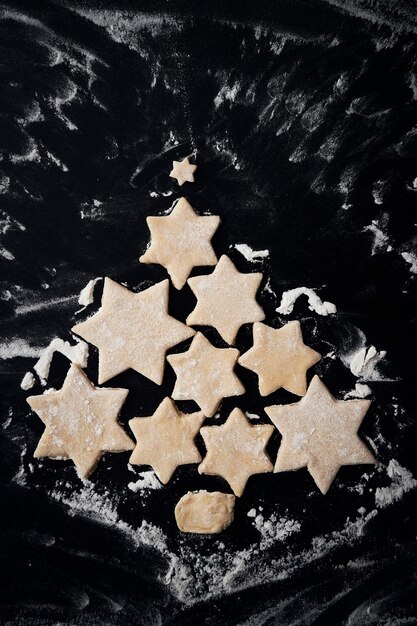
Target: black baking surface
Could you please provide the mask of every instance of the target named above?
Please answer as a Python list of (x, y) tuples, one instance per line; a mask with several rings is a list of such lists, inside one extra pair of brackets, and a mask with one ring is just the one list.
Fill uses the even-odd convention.
[[(0, 488), (1, 559), (0, 618), (4, 624), (209, 625), (365, 624), (417, 624), (416, 364), (417, 58), (417, 26), (414, 3), (363, 0), (217, 3), (150, 1), (120, 3), (5, 2), (0, 6), (0, 257), (1, 371)], [(186, 491), (199, 489), (231, 491), (223, 479), (199, 475), (195, 466), (182, 466), (165, 488), (131, 490), (145, 468), (128, 468), (128, 454), (106, 454), (88, 482), (79, 480), (71, 462), (32, 458), (43, 427), (26, 403), (26, 396), (44, 392), (39, 379), (30, 391), (20, 389), (22, 379), (55, 336), (76, 344), (69, 328), (99, 309), (103, 281), (95, 283), (94, 302), (85, 309), (76, 301), (89, 279), (108, 276), (138, 291), (166, 277), (164, 268), (137, 262), (150, 240), (145, 217), (165, 212), (183, 194), (198, 212), (221, 215), (222, 223), (212, 242), (217, 254), (228, 253), (240, 271), (263, 271), (264, 279), (258, 296), (270, 325), (300, 318), (306, 343), (324, 355), (308, 376), (318, 373), (337, 398), (342, 398), (357, 385), (368, 385), (372, 404), (359, 433), (380, 461), (378, 466), (343, 467), (326, 496), (321, 495), (306, 470), (252, 477), (237, 504), (235, 522), (220, 536), (182, 535), (175, 525), (174, 505)], [(161, 388), (131, 370), (106, 383), (131, 389), (120, 419), (125, 426), (133, 415), (150, 415), (174, 386), (174, 373), (168, 365)], [(237, 367), (248, 393), (222, 402), (219, 417), (206, 423), (221, 423), (236, 405), (268, 422), (263, 406), (294, 401), (284, 390), (261, 399), (254, 374)], [(303, 295), (288, 316), (277, 312), (283, 292), (302, 286), (316, 289), (321, 299), (336, 304), (337, 313), (324, 316), (309, 308)], [(194, 154), (198, 168), (195, 183), (180, 187), (168, 176), (173, 160)], [(180, 293), (171, 287), (170, 311), (183, 321), (196, 302), (187, 286)], [(46, 386), (61, 388), (70, 360), (56, 352)], [(350, 369), (352, 356), (375, 345), (377, 354), (358, 379)], [(239, 243), (270, 254), (251, 262), (235, 247)], [(252, 344), (250, 327), (240, 329), (237, 347), (244, 351)], [(97, 353), (91, 346), (87, 374), (97, 384)], [(269, 449), (273, 459), (280, 441), (277, 432)], [(206, 332), (214, 343), (224, 346), (216, 332)]]

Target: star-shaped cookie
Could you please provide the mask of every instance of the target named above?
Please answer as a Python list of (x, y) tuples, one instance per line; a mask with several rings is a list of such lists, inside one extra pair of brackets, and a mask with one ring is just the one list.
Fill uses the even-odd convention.
[(194, 175), (193, 175), (197, 168), (197, 166), (190, 163), (188, 157), (180, 161), (172, 161), (173, 168), (170, 173), (170, 177), (175, 178), (177, 181), (179, 186), (181, 186), (186, 182), (194, 182)]
[(138, 259), (143, 263), (157, 263), (166, 268), (175, 287), (180, 290), (184, 285), (192, 269), (197, 266), (209, 266), (217, 264), (217, 258), (211, 245), (211, 239), (219, 225), (220, 221), (220, 216), (198, 216), (185, 198), (180, 198), (170, 214), (166, 216), (155, 216), (147, 217), (147, 223), (151, 233), (151, 245), (145, 253)]
[(242, 411), (236, 407), (232, 412), (225, 423), (220, 426), (203, 427), (200, 432), (207, 448), (207, 454), (198, 468), (199, 473), (204, 474), (221, 476), (229, 483), (236, 496), (242, 495), (249, 477), (255, 474), (272, 472), (273, 466), (265, 450), (268, 441), (274, 430), (273, 425), (251, 425)]
[(238, 349), (229, 348), (220, 349), (213, 346), (201, 333), (197, 332), (187, 352), (169, 355), (167, 359), (175, 371), (177, 378), (172, 396), (176, 400), (194, 400), (200, 407), (207, 417), (213, 416), (223, 398), (242, 394), (246, 391), (233, 370), (239, 355)]
[(194, 439), (198, 432), (205, 418), (202, 412), (187, 414), (180, 413), (170, 398), (165, 398), (151, 417), (138, 417), (129, 421), (129, 425), (135, 436), (137, 443), (130, 459), (131, 464), (152, 466), (159, 479), (165, 484), (169, 481), (176, 468), (180, 465), (201, 462), (201, 456), (194, 443)]
[(131, 368), (158, 384), (162, 383), (165, 361), (165, 354), (168, 349), (194, 335), (194, 331), (168, 314), (168, 297), (169, 281), (165, 280), (135, 294), (109, 278), (105, 278), (102, 305), (99, 311), (89, 319), (73, 327), (72, 331), (94, 345), (99, 349), (99, 383), (103, 383), (120, 373)]
[(318, 487), (323, 494), (327, 492), (337, 473), (342, 465), (366, 464), (376, 464), (375, 458), (358, 436), (357, 432), (370, 404), (370, 400), (360, 400), (338, 401), (330, 393), (319, 377), (315, 376), (310, 384), (306, 394), (298, 403), (266, 407), (265, 411), (282, 435), (282, 441), (279, 449), (274, 471), (278, 472), (294, 470), (306, 467), (314, 479)]
[(72, 459), (80, 475), (85, 478), (91, 474), (104, 452), (119, 452), (132, 450), (135, 445), (117, 422), (117, 417), (128, 393), (126, 389), (114, 388), (110, 389), (98, 388), (91, 383), (79, 366), (72, 364), (61, 389), (41, 395), (28, 397), (27, 401), (46, 426), (45, 430), (34, 453), (34, 458), (45, 457), (60, 459)]
[(239, 358), (239, 364), (257, 374), (259, 381), (259, 391), (262, 396), (266, 396), (280, 388), (283, 388), (290, 392), (300, 396), (305, 395), (307, 388), (306, 371), (313, 365), (320, 360), (321, 355), (304, 344), (299, 321), (292, 321), (277, 330), (257, 321), (253, 326), (253, 347)]
[(238, 331), (242, 324), (263, 320), (265, 316), (262, 309), (256, 300), (256, 293), (262, 279), (262, 273), (240, 273), (229, 258), (223, 254), (214, 270), (210, 275), (199, 276), (188, 279), (188, 283), (197, 298), (197, 305), (185, 321), (190, 325), (205, 325), (214, 327), (225, 341), (230, 344), (234, 343)]

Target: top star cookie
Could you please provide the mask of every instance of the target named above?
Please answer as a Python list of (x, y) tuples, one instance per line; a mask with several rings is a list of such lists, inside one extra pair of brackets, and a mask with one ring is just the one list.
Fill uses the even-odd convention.
[(170, 177), (175, 178), (177, 181), (179, 186), (182, 186), (186, 182), (194, 182), (194, 175), (193, 175), (197, 168), (197, 166), (190, 163), (188, 157), (180, 161), (172, 161), (173, 168), (170, 173)]

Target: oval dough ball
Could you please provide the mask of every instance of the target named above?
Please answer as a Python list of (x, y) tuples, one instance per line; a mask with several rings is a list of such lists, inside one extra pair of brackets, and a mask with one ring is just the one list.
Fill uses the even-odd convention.
[(175, 508), (175, 515), (178, 527), (181, 531), (186, 532), (204, 534), (209, 534), (220, 533), (232, 523), (234, 516), (235, 495), (218, 492), (195, 491), (197, 492), (189, 492), (180, 499)]

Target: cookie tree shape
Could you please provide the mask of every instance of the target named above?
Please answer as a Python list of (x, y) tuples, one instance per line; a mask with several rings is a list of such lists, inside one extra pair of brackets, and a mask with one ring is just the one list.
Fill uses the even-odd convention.
[(118, 423), (116, 419), (128, 393), (127, 389), (105, 389), (95, 387), (80, 368), (73, 364), (68, 373), (61, 390), (37, 396), (28, 397), (27, 401), (46, 426), (45, 430), (34, 453), (34, 458), (47, 457), (61, 459), (72, 459), (80, 475), (85, 478), (90, 475), (104, 452), (119, 452), (132, 450), (134, 446), (133, 442)]
[(275, 329), (259, 322), (255, 323), (253, 327), (253, 347), (239, 358), (239, 364), (257, 374), (259, 379), (259, 388), (261, 396), (266, 396), (278, 389), (283, 388), (290, 392), (300, 396), (305, 395), (307, 388), (306, 371), (313, 365), (320, 360), (321, 355), (304, 344), (299, 321), (291, 321), (281, 328)]
[(172, 161), (173, 168), (170, 173), (170, 177), (175, 178), (177, 181), (179, 186), (181, 186), (186, 182), (194, 182), (194, 175), (193, 175), (197, 168), (197, 166), (190, 163), (188, 157), (180, 161)]
[(293, 470), (306, 467), (314, 479), (318, 487), (323, 494), (327, 492), (341, 465), (368, 464), (376, 463), (374, 456), (359, 438), (357, 432), (370, 404), (370, 400), (359, 400), (339, 401), (334, 398), (319, 378), (315, 375), (305, 395), (298, 403), (266, 407), (265, 411), (282, 435), (282, 441), (279, 449), (274, 471), (279, 472)]
[(198, 216), (185, 198), (180, 198), (171, 213), (166, 216), (151, 216), (146, 219), (151, 233), (151, 245), (145, 253), (138, 259), (143, 263), (157, 263), (166, 268), (175, 287), (180, 290), (184, 285), (192, 269), (196, 266), (209, 266), (217, 264), (217, 258), (211, 245), (211, 239), (220, 223), (220, 216)]
[(236, 396), (244, 393), (244, 388), (233, 370), (239, 355), (238, 349), (229, 348), (220, 349), (213, 346), (201, 333), (197, 332), (187, 352), (169, 355), (167, 359), (175, 371), (177, 378), (172, 396), (176, 400), (194, 400), (200, 407), (205, 415), (209, 417), (213, 416), (224, 397)]
[(262, 279), (262, 273), (240, 273), (229, 258), (223, 254), (212, 274), (194, 277), (187, 281), (197, 298), (197, 305), (185, 321), (190, 325), (205, 325), (214, 327), (225, 341), (230, 344), (234, 343), (238, 331), (242, 324), (259, 321), (265, 318), (264, 312), (256, 300), (256, 293)]
[(72, 331), (94, 345), (99, 349), (99, 383), (103, 383), (120, 373), (131, 368), (158, 384), (162, 384), (166, 350), (195, 334), (192, 330), (168, 314), (168, 294), (169, 284), (168, 279), (138, 293), (134, 293), (110, 279), (105, 277), (102, 305), (99, 311), (89, 319), (73, 327)]
[(201, 462), (201, 457), (194, 443), (194, 439), (198, 432), (205, 418), (202, 412), (187, 414), (180, 413), (170, 398), (165, 398), (151, 417), (138, 417), (129, 421), (129, 425), (134, 434), (137, 441), (136, 446), (130, 458), (130, 463), (140, 465), (150, 465), (162, 483), (166, 484), (170, 479), (176, 468), (180, 465)]
[(224, 424), (220, 426), (203, 427), (200, 431), (207, 449), (207, 454), (198, 468), (199, 473), (204, 474), (221, 476), (229, 483), (236, 496), (242, 495), (249, 477), (255, 474), (272, 472), (273, 466), (265, 450), (268, 441), (274, 430), (273, 425), (251, 425), (242, 411), (236, 407), (232, 412)]

